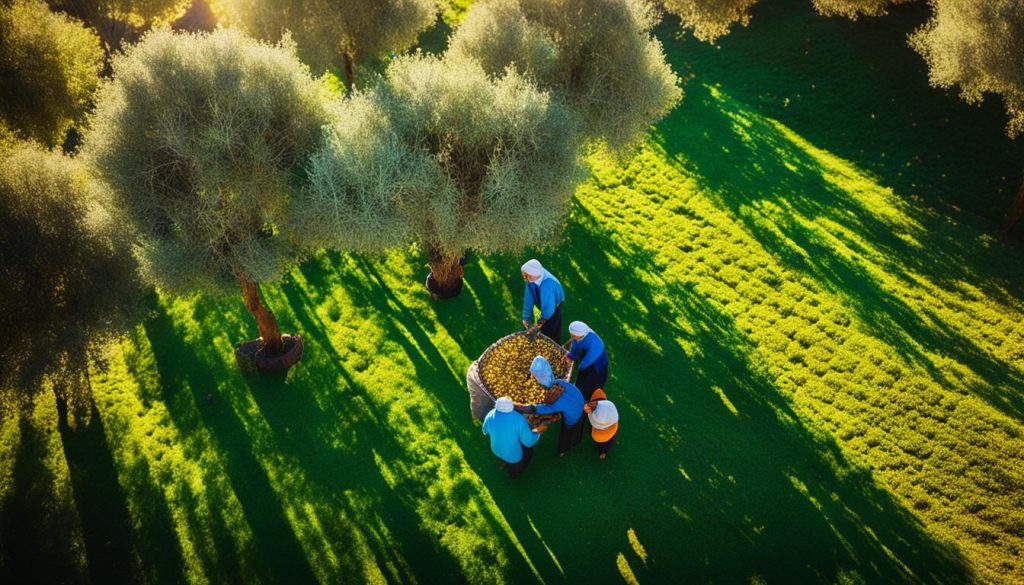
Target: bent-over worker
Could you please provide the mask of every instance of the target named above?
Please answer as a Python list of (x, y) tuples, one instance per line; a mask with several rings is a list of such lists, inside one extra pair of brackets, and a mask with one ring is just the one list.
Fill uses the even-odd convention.
[(608, 376), (608, 360), (604, 344), (600, 337), (581, 321), (573, 321), (569, 326), (569, 332), (572, 339), (570, 350), (566, 356), (567, 360), (577, 361), (578, 373), (576, 380), (576, 385), (584, 397), (585, 401), (590, 401), (595, 390), (602, 387), (606, 384)]
[[(562, 320), (561, 305), (565, 297), (564, 291), (559, 281), (546, 270), (542, 266), (538, 260), (532, 259), (522, 265), (521, 270), (525, 284), (522, 314), (522, 324), (528, 331), (533, 331), (539, 328), (540, 332), (561, 345)], [(540, 317), (534, 325), (534, 307), (540, 310)]]
[(549, 362), (543, 356), (535, 356), (530, 368), (531, 373), (540, 384), (549, 390), (543, 403), (520, 408), (526, 412), (541, 414), (549, 414), (560, 413), (562, 418), (558, 442), (558, 451), (560, 457), (581, 441), (583, 432), (583, 397), (579, 390), (571, 383), (561, 380), (556, 380)]
[(484, 435), (489, 435), (492, 452), (502, 461), (509, 476), (514, 479), (529, 465), (533, 455), (533, 446), (540, 437), (540, 433), (534, 432), (523, 415), (515, 411), (512, 400), (507, 397), (499, 397), (495, 403), (495, 407), (485, 416), (482, 429)]

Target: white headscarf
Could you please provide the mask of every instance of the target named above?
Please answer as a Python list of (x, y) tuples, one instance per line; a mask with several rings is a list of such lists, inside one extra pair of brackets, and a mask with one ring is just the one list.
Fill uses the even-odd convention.
[(588, 416), (590, 422), (593, 428), (599, 430), (603, 430), (608, 428), (617, 423), (619, 419), (617, 409), (613, 403), (607, 400), (599, 400), (595, 408)]
[(513, 412), (513, 401), (508, 397), (499, 397), (495, 403), (495, 407), (498, 412), (504, 413)]
[(580, 321), (572, 321), (569, 326), (569, 334), (581, 337), (585, 337), (591, 330), (586, 324)]
[(524, 273), (532, 277), (537, 276), (541, 276), (544, 270), (540, 262), (535, 259), (531, 259), (522, 265), (521, 270)]

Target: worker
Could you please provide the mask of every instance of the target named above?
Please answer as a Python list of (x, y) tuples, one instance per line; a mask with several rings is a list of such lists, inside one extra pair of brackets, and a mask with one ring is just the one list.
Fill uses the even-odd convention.
[(521, 412), (541, 414), (561, 414), (561, 424), (558, 442), (558, 451), (560, 458), (582, 440), (583, 430), (583, 396), (575, 385), (563, 380), (556, 380), (549, 362), (543, 356), (536, 356), (531, 364), (530, 371), (539, 384), (548, 390), (543, 403), (518, 407)]
[(567, 361), (576, 361), (578, 366), (576, 385), (586, 401), (590, 401), (595, 390), (602, 387), (606, 384), (608, 376), (608, 360), (603, 340), (584, 323), (580, 321), (573, 321), (569, 326), (569, 334), (572, 339), (570, 349), (566, 356)]
[(542, 434), (532, 430), (524, 415), (515, 411), (513, 401), (507, 397), (499, 397), (495, 403), (495, 407), (485, 416), (482, 429), (484, 435), (489, 435), (492, 452), (496, 455), (510, 477), (514, 479), (528, 466), (533, 456), (533, 446)]
[(605, 459), (607, 454), (615, 444), (615, 437), (618, 427), (619, 416), (615, 405), (607, 399), (606, 393), (599, 387), (594, 391), (592, 396), (593, 400), (587, 402), (584, 406), (584, 410), (587, 414), (592, 430), (591, 434), (596, 446), (600, 459)]
[[(538, 260), (532, 259), (522, 265), (521, 270), (525, 284), (522, 317), (522, 323), (525, 329), (532, 333), (537, 330), (558, 343), (562, 344), (562, 320), (561, 305), (565, 297), (564, 291), (559, 281), (546, 270), (542, 266)], [(534, 307), (539, 309), (540, 315), (538, 321), (534, 323)]]

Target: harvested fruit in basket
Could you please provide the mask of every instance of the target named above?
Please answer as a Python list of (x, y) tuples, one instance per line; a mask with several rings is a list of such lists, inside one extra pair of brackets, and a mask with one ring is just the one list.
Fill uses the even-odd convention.
[(551, 365), (556, 378), (564, 378), (568, 370), (568, 366), (564, 358), (565, 353), (560, 346), (548, 338), (539, 336), (531, 342), (524, 334), (514, 334), (501, 339), (488, 349), (481, 361), (480, 372), (483, 383), (489, 392), (496, 398), (507, 396), (517, 403), (524, 404), (532, 404), (542, 402), (547, 390), (537, 382), (530, 373), (530, 366), (534, 358), (539, 355), (545, 357)]

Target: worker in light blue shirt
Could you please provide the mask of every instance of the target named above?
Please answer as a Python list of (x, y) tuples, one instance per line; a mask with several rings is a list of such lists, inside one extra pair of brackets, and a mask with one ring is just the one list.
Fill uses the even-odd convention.
[(578, 370), (576, 385), (584, 397), (585, 401), (589, 402), (595, 390), (603, 388), (607, 382), (608, 374), (608, 360), (604, 344), (600, 337), (581, 321), (573, 321), (569, 326), (569, 333), (572, 340), (566, 359), (577, 361)]
[(520, 411), (541, 414), (561, 413), (562, 419), (558, 442), (558, 450), (560, 458), (582, 440), (584, 425), (582, 421), (584, 401), (583, 397), (578, 388), (569, 382), (555, 379), (550, 363), (543, 356), (536, 356), (531, 364), (530, 370), (536, 381), (549, 390), (544, 403), (524, 407), (520, 407)]
[[(521, 270), (525, 284), (522, 317), (522, 325), (530, 332), (537, 330), (553, 340), (561, 345), (562, 319), (561, 306), (565, 296), (564, 290), (558, 280), (547, 271), (543, 267), (537, 259), (531, 259), (522, 265)], [(539, 309), (540, 317), (534, 325), (534, 308)]]
[(483, 434), (490, 436), (491, 449), (503, 464), (509, 476), (514, 479), (529, 465), (533, 455), (533, 446), (541, 436), (539, 432), (532, 431), (524, 415), (515, 411), (512, 400), (507, 397), (501, 397), (496, 400), (495, 407), (485, 417), (483, 423)]

